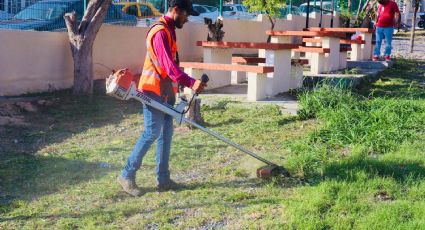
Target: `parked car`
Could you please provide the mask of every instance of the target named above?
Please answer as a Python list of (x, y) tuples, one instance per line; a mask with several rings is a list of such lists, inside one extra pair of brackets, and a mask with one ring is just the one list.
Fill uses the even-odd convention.
[(140, 19), (141, 18), (148, 18), (159, 17), (162, 15), (159, 11), (159, 10), (154, 7), (151, 3), (145, 2), (121, 2), (117, 3), (113, 4), (124, 13), (126, 14), (135, 16)]
[(162, 16), (161, 12), (150, 3), (146, 2), (120, 2), (118, 3), (114, 3), (114, 5), (124, 13), (130, 15), (136, 16), (138, 18), (137, 25), (139, 27), (149, 27), (150, 25), (158, 20), (158, 18)]
[(279, 8), (279, 16), (277, 17), (282, 18), (286, 18), (288, 14), (297, 15), (301, 15), (301, 12), (299, 8), (295, 6), (290, 6), (289, 5)]
[(257, 15), (257, 14), (249, 12), (248, 10), (244, 5), (240, 4), (232, 4), (228, 5), (223, 5), (223, 17), (227, 18), (246, 19), (255, 19)]
[[(322, 14), (330, 14), (332, 10), (332, 2), (328, 1), (323, 1), (322, 4), (322, 10), (323, 8)], [(317, 2), (310, 2), (310, 7), (309, 12), (310, 14), (314, 12), (321, 14), (320, 13), (320, 1), (315, 1)], [(299, 10), (301, 11), (301, 15), (304, 16), (308, 15), (307, 14), (307, 3), (304, 3), (299, 6)], [(338, 11), (337, 6), (335, 3), (335, 11)]]
[(420, 14), (420, 18), (418, 22), (418, 27), (424, 29), (425, 29), (425, 14), (421, 15)]
[(5, 11), (1, 11), (0, 9), (0, 20), (5, 20), (9, 19), (13, 17), (13, 14), (8, 13)]
[(202, 5), (207, 8), (211, 11), (214, 12), (214, 11), (218, 11), (218, 8), (214, 6)]
[[(159, 12), (163, 14), (164, 12), (164, 0), (144, 0), (141, 2), (147, 2), (151, 4), (157, 9), (158, 9)], [(137, 0), (133, 0), (131, 1), (135, 1)]]
[(219, 16), (219, 12), (217, 7), (207, 6), (205, 5), (193, 4), (193, 9), (199, 13), (201, 14), (198, 16), (191, 16), (189, 17), (189, 21), (193, 22), (197, 22), (204, 23), (204, 18), (209, 18), (214, 20)]
[[(9, 29), (32, 30), (45, 31), (62, 30), (66, 27), (65, 22), (63, 17), (65, 13), (75, 11), (77, 14), (77, 19), (81, 21), (84, 9), (82, 0), (43, 0), (45, 1), (40, 1), (26, 8), (19, 12), (10, 20), (0, 21), (0, 28)], [(124, 14), (113, 5), (110, 6), (104, 21), (105, 23), (116, 24), (136, 25), (137, 21), (136, 17)]]

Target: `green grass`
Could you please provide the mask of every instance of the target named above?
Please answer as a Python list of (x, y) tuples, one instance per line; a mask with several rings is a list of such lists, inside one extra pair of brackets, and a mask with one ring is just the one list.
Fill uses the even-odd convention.
[(255, 178), (255, 170), (262, 164), (198, 130), (176, 127), (170, 164), (173, 179), (186, 186), (176, 191), (157, 192), (155, 188), (154, 159), (154, 148), (147, 154), (136, 180), (147, 192), (143, 197), (131, 198), (121, 191), (115, 180), (141, 131), (143, 123), (139, 104), (135, 102), (122, 102), (103, 95), (96, 95), (90, 100), (72, 98), (65, 92), (50, 95), (60, 99), (56, 105), (41, 109), (38, 113), (24, 114), (30, 125), (26, 127), (5, 127), (0, 130), (0, 229), (43, 229), (48, 228), (71, 229), (79, 228), (88, 229), (156, 228), (167, 229), (222, 229), (260, 228), (269, 229), (420, 229), (425, 225), (425, 145), (424, 122), (425, 96), (423, 89), (425, 63), (409, 60), (398, 60), (395, 67), (380, 74), (378, 79), (353, 92), (327, 86), (300, 95), (300, 112), (298, 117), (281, 114), (278, 106), (242, 103), (230, 100), (222, 100), (202, 108), (207, 127), (259, 154), (288, 168), (294, 178), (268, 181)]

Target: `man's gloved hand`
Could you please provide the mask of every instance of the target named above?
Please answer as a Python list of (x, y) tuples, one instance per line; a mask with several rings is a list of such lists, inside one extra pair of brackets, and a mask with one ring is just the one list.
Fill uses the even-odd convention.
[(207, 84), (202, 82), (201, 80), (196, 80), (192, 87), (193, 90), (197, 93), (199, 93), (203, 91), (206, 86), (207, 88)]

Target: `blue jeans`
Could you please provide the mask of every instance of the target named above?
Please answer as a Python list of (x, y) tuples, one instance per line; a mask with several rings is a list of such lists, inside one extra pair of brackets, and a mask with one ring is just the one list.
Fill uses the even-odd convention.
[[(141, 166), (143, 158), (148, 151), (155, 140), (157, 140), (156, 159), (157, 168), (156, 166), (157, 180), (158, 184), (165, 184), (170, 180), (169, 163), (169, 158), (173, 133), (173, 117), (162, 112), (150, 106), (143, 105), (144, 123), (144, 129), (125, 165), (124, 169), (122, 171), (122, 176), (127, 179), (134, 179), (137, 171)], [(159, 97), (155, 95), (149, 95), (150, 97), (158, 100)], [(174, 100), (170, 103), (167, 104), (174, 104)]]
[(376, 27), (376, 46), (374, 52), (374, 56), (380, 56), (381, 50), (381, 44), (383, 39), (385, 39), (385, 48), (384, 55), (386, 56), (390, 56), (391, 54), (392, 45), (391, 47), (392, 41), (394, 28), (392, 27)]

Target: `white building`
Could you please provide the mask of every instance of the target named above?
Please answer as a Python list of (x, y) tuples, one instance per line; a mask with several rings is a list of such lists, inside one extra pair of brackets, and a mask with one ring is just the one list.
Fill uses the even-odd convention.
[[(410, 26), (411, 25), (414, 12), (414, 9), (412, 4), (412, 0), (398, 0), (396, 1), (399, 6), (401, 13), (401, 19), (402, 23), (406, 24)], [(419, 20), (419, 15), (425, 14), (425, 0), (421, 0), (420, 7), (418, 11), (417, 18), (416, 22), (417, 21)]]

